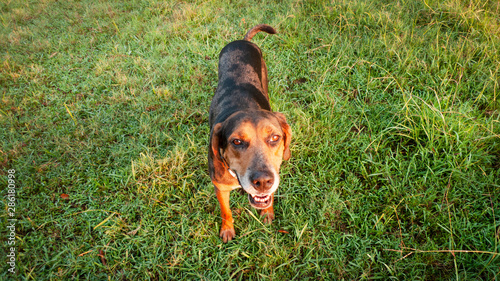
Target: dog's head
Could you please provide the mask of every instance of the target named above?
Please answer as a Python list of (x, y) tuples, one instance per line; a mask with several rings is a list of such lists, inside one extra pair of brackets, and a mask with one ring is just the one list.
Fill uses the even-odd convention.
[(289, 147), (291, 140), (291, 128), (287, 123), (284, 115), (280, 113), (261, 110), (262, 111), (241, 111), (233, 114), (222, 123), (218, 123), (213, 126), (211, 138), (211, 148), (213, 156), (214, 168), (229, 174), (237, 178), (242, 188), (247, 192), (250, 203), (254, 208), (263, 209), (272, 206), (273, 196), (279, 185), (279, 171), (282, 160), (288, 160), (291, 155)]

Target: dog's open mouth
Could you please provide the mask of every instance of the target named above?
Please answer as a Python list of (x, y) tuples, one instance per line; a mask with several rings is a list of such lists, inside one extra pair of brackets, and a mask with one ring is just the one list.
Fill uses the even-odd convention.
[(260, 209), (264, 209), (269, 207), (272, 203), (272, 195), (269, 194), (265, 195), (260, 195), (248, 194), (249, 201), (251, 205), (255, 208)]

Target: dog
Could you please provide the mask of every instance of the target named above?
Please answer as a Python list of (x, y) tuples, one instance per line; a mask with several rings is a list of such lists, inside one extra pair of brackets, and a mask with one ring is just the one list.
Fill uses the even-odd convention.
[(257, 45), (251, 42), (254, 35), (261, 31), (271, 34), (276, 34), (275, 29), (268, 25), (262, 24), (249, 29), (243, 40), (233, 41), (224, 47), (219, 54), (218, 75), (218, 85), (210, 105), (209, 114), (210, 137), (209, 141), (208, 162), (209, 172), (220, 205), (222, 221), (220, 232), (220, 236), (225, 244), (236, 236), (229, 202), (230, 196), (230, 191), (241, 187), (248, 195), (250, 205), (259, 209), (265, 223), (271, 223), (275, 216), (273, 206), (274, 194), (278, 187), (280, 179), (279, 172), (282, 161), (290, 159), (291, 128), (282, 113), (271, 111), (268, 94), (268, 87), (267, 68), (260, 49)]

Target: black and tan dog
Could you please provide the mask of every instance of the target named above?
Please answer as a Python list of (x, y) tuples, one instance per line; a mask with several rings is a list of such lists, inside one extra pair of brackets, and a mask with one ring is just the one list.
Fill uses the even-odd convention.
[(279, 184), (279, 171), (282, 159), (288, 160), (290, 156), (291, 129), (282, 113), (271, 111), (268, 94), (267, 68), (260, 49), (250, 41), (255, 34), (262, 31), (272, 34), (277, 33), (271, 26), (262, 24), (254, 27), (245, 35), (244, 40), (233, 41), (223, 48), (219, 56), (219, 82), (210, 107), (209, 122), (211, 128), (208, 161), (210, 175), (220, 204), (222, 221), (220, 235), (225, 243), (236, 237), (229, 203), (230, 191), (241, 187), (248, 193), (249, 204), (260, 210), (265, 222), (271, 223), (274, 218), (273, 202), (274, 194)]

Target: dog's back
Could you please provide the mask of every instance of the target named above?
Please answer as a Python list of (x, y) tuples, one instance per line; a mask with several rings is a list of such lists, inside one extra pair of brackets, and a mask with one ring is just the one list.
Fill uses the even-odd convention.
[[(261, 31), (271, 34), (275, 34), (277, 32), (269, 25), (262, 24), (254, 27), (248, 31), (243, 40), (234, 41), (225, 46), (220, 53), (219, 58), (218, 73), (219, 83), (211, 104), (209, 120), (210, 128), (215, 123), (223, 120), (235, 111), (247, 109), (259, 109), (271, 110), (268, 99), (267, 70), (266, 64), (262, 58), (262, 53), (258, 46), (250, 41), (254, 35)], [(220, 106), (223, 102), (225, 106)], [(225, 111), (220, 111), (222, 107)]]

